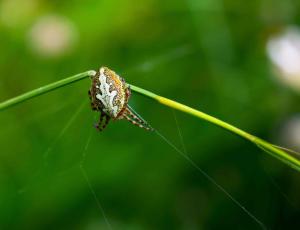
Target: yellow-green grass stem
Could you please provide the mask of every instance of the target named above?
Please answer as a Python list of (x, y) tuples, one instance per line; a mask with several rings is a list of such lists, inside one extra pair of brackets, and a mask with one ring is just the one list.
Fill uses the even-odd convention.
[(200, 111), (185, 105), (169, 99), (155, 94), (151, 92), (138, 87), (131, 84), (131, 89), (136, 92), (147, 97), (151, 98), (164, 105), (169, 107), (183, 112), (194, 116), (207, 121), (213, 124), (231, 132), (255, 144), (260, 148), (266, 152), (267, 152), (273, 156), (297, 170), (300, 171), (300, 160), (299, 160), (280, 148), (273, 145), (272, 144), (246, 132), (230, 124), (212, 116)]
[[(130, 84), (131, 89), (135, 92), (147, 97), (153, 99), (161, 104), (194, 116), (201, 119), (205, 120), (213, 124), (231, 132), (253, 143), (266, 152), (285, 163), (296, 170), (300, 171), (300, 160), (299, 160), (280, 147), (275, 146), (268, 142), (263, 140), (240, 129), (230, 124), (212, 116), (177, 102), (161, 96), (155, 94), (151, 92)], [(1, 111), (25, 101), (44, 94), (72, 83), (82, 80), (95, 74), (95, 71), (91, 70), (89, 71), (83, 72), (61, 80), (36, 89), (23, 94), (0, 103), (0, 111)]]

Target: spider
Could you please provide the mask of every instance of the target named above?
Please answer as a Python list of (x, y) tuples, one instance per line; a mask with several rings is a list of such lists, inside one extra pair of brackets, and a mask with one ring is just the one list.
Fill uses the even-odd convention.
[(94, 111), (99, 111), (100, 115), (99, 120), (95, 127), (100, 131), (102, 131), (106, 127), (110, 120), (118, 120), (125, 119), (135, 125), (150, 131), (153, 131), (153, 128), (145, 121), (128, 105), (128, 101), (130, 97), (131, 93), (130, 87), (126, 83), (124, 79), (118, 75), (113, 71), (106, 67), (101, 67), (91, 79), (92, 83), (89, 91), (89, 95), (91, 102), (91, 106)]

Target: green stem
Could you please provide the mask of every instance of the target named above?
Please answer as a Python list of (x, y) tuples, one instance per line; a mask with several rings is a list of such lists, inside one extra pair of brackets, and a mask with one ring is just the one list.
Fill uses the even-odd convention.
[(197, 110), (187, 106), (164, 97), (162, 97), (151, 92), (143, 89), (136, 86), (131, 85), (131, 89), (136, 92), (140, 94), (153, 99), (157, 101), (162, 104), (172, 108), (197, 117), (207, 121), (213, 124), (231, 132), (253, 143), (266, 152), (297, 170), (300, 171), (300, 161), (279, 147), (277, 147), (263, 140), (240, 129), (230, 124), (219, 119)]
[[(296, 170), (300, 171), (300, 161), (296, 158), (289, 154), (280, 147), (275, 146), (271, 144), (232, 125), (214, 117), (202, 112), (177, 102), (164, 97), (162, 97), (151, 92), (130, 84), (131, 89), (137, 93), (138, 93), (149, 98), (151, 98), (164, 105), (191, 115), (195, 116), (199, 118), (207, 121), (213, 124), (231, 132), (253, 143), (263, 150), (268, 153), (272, 156), (280, 160)], [(12, 106), (30, 99), (67, 85), (83, 79), (94, 75), (95, 71), (91, 70), (70, 77), (47, 85), (31, 91), (16, 97), (0, 103), (0, 111), (8, 108)]]
[(72, 76), (53, 83), (47, 85), (28, 92), (8, 100), (1, 103), (0, 104), (0, 111), (8, 108), (12, 106), (25, 101), (41, 95), (47, 93), (51, 91), (67, 85), (83, 79), (87, 77), (91, 76), (96, 72), (92, 70), (88, 71), (74, 75)]

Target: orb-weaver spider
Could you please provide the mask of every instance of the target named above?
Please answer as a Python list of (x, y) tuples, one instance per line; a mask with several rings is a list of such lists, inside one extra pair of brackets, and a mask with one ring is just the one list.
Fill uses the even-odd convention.
[(131, 93), (130, 87), (126, 83), (124, 79), (118, 75), (113, 71), (106, 67), (101, 67), (95, 75), (91, 77), (92, 82), (91, 87), (89, 91), (89, 95), (91, 102), (92, 109), (100, 112), (99, 122), (96, 124), (96, 128), (101, 131), (105, 128), (111, 119), (116, 120), (126, 119), (133, 124), (150, 131), (154, 129), (145, 121), (128, 105), (128, 101), (130, 97)]

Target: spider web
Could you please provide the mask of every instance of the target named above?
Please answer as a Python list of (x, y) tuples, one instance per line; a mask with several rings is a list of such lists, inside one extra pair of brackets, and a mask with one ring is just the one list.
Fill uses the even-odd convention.
[(183, 152), (179, 149), (169, 140), (157, 130), (155, 130), (155, 133), (171, 147), (178, 153), (193, 167), (199, 172), (218, 189), (223, 193), (235, 204), (242, 210), (251, 218), (262, 228), (260, 229), (267, 229), (265, 225), (255, 216), (244, 206), (236, 199), (221, 185), (201, 168), (201, 167), (194, 162), (189, 155), (186, 149), (186, 145), (185, 145), (182, 133), (174, 110), (173, 112), (172, 110), (174, 118), (181, 145), (183, 149)]
[[(265, 225), (247, 209), (226, 190), (193, 161), (188, 155), (188, 153), (175, 113), (174, 116), (178, 134), (183, 151), (179, 149), (167, 138), (157, 130), (155, 132), (156, 135), (178, 153), (194, 168), (199, 172), (219, 190), (229, 198), (236, 205), (259, 225), (262, 229), (266, 229)], [(52, 154), (54, 148), (67, 133), (71, 126), (73, 126), (75, 121), (81, 113), (84, 107), (87, 103), (86, 99), (75, 111), (49, 146), (48, 146), (43, 154), (43, 161), (44, 163), (41, 168), (36, 174), (32, 182), (19, 189), (18, 194), (26, 193), (28, 190), (32, 188), (34, 183), (42, 179), (44, 169), (50, 166), (48, 160), (50, 154)], [(89, 146), (95, 130), (91, 128), (85, 142), (79, 163), (75, 164), (72, 168), (77, 168), (81, 173), (86, 183), (87, 187), (90, 191), (95, 201), (101, 215), (104, 219), (108, 229), (113, 229), (110, 221), (106, 214), (105, 209), (101, 204), (101, 199), (93, 186), (85, 167), (85, 162), (87, 157)], [(180, 46), (155, 58), (152, 60), (129, 69), (129, 71), (149, 71), (156, 66), (160, 64), (170, 62), (178, 58), (184, 57), (192, 53), (190, 46)], [(71, 168), (67, 168), (66, 171)]]
[[(52, 173), (54, 178), (75, 169), (79, 169), (85, 181), (87, 186), (96, 202), (98, 208), (100, 212), (104, 219), (108, 229), (112, 229), (110, 222), (107, 217), (94, 188), (92, 184), (88, 174), (84, 166), (89, 146), (92, 138), (92, 131), (96, 132), (92, 128), (88, 136), (82, 153), (81, 160), (70, 167), (68, 167), (58, 171), (51, 168), (53, 166), (49, 162), (49, 157), (58, 154), (54, 150), (64, 137), (68, 134), (70, 129), (78, 118), (82, 112), (84, 108), (89, 102), (85, 98), (81, 103), (75, 110), (53, 140), (41, 155), (43, 160), (41, 165), (31, 178), (27, 179), (27, 183), (17, 190), (16, 196), (24, 195), (28, 192), (34, 190), (39, 182), (44, 180), (47, 173)], [(147, 72), (149, 71), (158, 65), (167, 63), (186, 56), (192, 53), (191, 47), (187, 45), (177, 47), (157, 56), (151, 60), (135, 66), (130, 68), (125, 72)], [(41, 115), (34, 115), (37, 119)]]
[(101, 204), (100, 199), (99, 199), (97, 194), (91, 183), (87, 172), (84, 167), (85, 161), (86, 161), (87, 153), (88, 148), (91, 141), (92, 135), (95, 131), (94, 129), (91, 129), (88, 136), (86, 144), (83, 150), (82, 157), (82, 158), (79, 165), (80, 170), (91, 192), (96, 202), (96, 203), (101, 215), (101, 217), (103, 217), (108, 228), (108, 229), (112, 229), (112, 227), (107, 217), (104, 209)]

